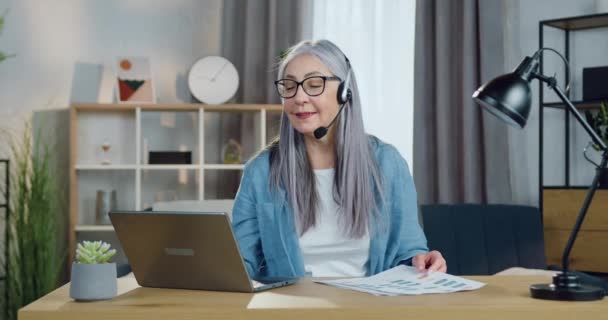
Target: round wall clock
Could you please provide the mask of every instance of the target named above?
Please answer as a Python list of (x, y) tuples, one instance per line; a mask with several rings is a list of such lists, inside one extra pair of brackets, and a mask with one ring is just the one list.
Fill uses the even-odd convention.
[(226, 102), (232, 98), (238, 89), (239, 83), (239, 78), (237, 70), (232, 63), (223, 57), (215, 56), (209, 56), (198, 60), (194, 63), (189, 72), (188, 79), (189, 90), (196, 99), (205, 104), (221, 104)]

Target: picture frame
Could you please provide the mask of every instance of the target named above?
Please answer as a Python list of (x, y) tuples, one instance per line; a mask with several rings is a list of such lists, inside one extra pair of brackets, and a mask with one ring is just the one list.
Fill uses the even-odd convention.
[(132, 104), (143, 103), (156, 103), (156, 98), (155, 89), (152, 78), (151, 67), (149, 57), (131, 56), (116, 57), (115, 68), (116, 66), (116, 95), (118, 103)]

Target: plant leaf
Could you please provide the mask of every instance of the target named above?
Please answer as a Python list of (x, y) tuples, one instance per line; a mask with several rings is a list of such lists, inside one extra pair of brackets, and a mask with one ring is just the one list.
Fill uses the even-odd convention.
[(5, 17), (7, 13), (6, 11), (5, 13), (3, 13), (0, 17), (0, 34), (1, 34), (4, 27)]

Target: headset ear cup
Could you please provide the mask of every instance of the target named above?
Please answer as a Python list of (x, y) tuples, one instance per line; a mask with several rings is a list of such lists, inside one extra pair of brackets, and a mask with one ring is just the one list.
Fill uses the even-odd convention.
[[(343, 81), (341, 81), (337, 91), (337, 100), (340, 105), (345, 103), (346, 102), (344, 98), (345, 82)], [(350, 91), (349, 89), (348, 91)]]
[(346, 62), (348, 68), (347, 75), (345, 80), (340, 82), (337, 93), (337, 100), (340, 105), (343, 105), (351, 100), (352, 96), (352, 92), (350, 88), (351, 76), (351, 67), (349, 59), (345, 56)]

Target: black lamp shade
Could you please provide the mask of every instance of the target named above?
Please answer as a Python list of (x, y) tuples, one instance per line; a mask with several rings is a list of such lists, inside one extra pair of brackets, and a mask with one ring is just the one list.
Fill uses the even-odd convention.
[(490, 112), (505, 122), (513, 126), (523, 128), (526, 124), (527, 119), (529, 115), (531, 106), (531, 92), (529, 82), (516, 73), (510, 73), (498, 77), (481, 86), (473, 95), (474, 100)]

